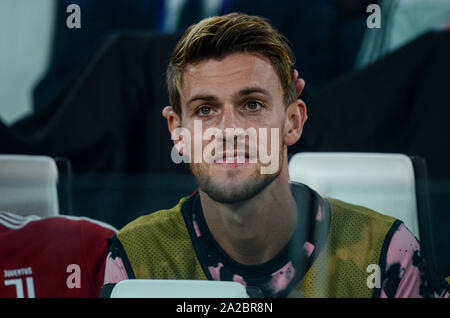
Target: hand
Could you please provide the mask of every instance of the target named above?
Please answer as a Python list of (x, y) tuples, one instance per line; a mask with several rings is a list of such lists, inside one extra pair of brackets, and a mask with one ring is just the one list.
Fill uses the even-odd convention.
[(297, 70), (295, 68), (294, 71), (294, 80), (296, 85), (296, 89), (297, 97), (298, 99), (305, 86), (305, 81), (303, 79), (299, 78), (299, 74)]

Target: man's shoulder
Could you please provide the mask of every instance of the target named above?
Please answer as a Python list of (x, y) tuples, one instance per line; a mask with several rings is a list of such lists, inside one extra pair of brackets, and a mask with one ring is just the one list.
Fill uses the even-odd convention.
[(158, 210), (158, 211), (142, 216), (129, 223), (125, 226), (118, 232), (118, 236), (129, 235), (133, 233), (150, 230), (150, 229), (157, 230), (160, 232), (167, 230), (167, 228), (171, 228), (179, 226), (183, 224), (182, 206), (189, 197), (183, 197), (175, 206), (169, 209)]
[(384, 224), (388, 226), (393, 224), (397, 219), (393, 217), (363, 206), (350, 203), (342, 201), (337, 199), (331, 198), (326, 198), (330, 205), (332, 213), (335, 217), (352, 218), (371, 220), (371, 221)]
[(335, 243), (340, 242), (345, 245), (345, 242), (353, 241), (358, 238), (364, 238), (367, 242), (367, 248), (381, 248), (383, 251), (383, 246), (389, 242), (396, 229), (403, 222), (391, 216), (386, 215), (366, 207), (345, 202), (340, 200), (326, 198), (330, 205), (331, 216), (330, 229), (330, 237)]

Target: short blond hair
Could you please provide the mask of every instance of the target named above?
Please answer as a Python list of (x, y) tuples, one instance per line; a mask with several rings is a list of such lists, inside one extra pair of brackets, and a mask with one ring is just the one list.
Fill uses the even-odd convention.
[(292, 103), (297, 98), (294, 79), (294, 56), (286, 38), (270, 25), (266, 19), (256, 16), (251, 16), (239, 13), (231, 13), (223, 16), (216, 16), (204, 19), (188, 28), (184, 33), (173, 51), (167, 71), (167, 85), (170, 102), (176, 113), (181, 114), (180, 95), (183, 75), (187, 65), (199, 62), (210, 58), (221, 59), (232, 53), (245, 52), (259, 54), (269, 59), (280, 79), (284, 93), (283, 99), (286, 106)]

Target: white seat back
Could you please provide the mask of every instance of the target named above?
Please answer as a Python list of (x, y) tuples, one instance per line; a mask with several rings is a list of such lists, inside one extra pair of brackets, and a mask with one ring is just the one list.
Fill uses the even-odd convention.
[(114, 287), (111, 294), (111, 298), (249, 298), (244, 286), (236, 282), (224, 281), (192, 280), (159, 280), (137, 279), (119, 281)]
[(299, 182), (307, 185), (322, 195), (355, 204), (364, 206), (382, 213), (402, 220), (418, 239), (419, 237), (418, 219), (414, 170), (412, 162), (408, 156), (401, 154), (357, 153), (305, 153), (294, 154), (289, 163), (289, 171), (291, 181)]
[(58, 178), (58, 172), (56, 164), (52, 158), (43, 156), (15, 155), (0, 155), (0, 210), (11, 212), (21, 215), (38, 215), (43, 217), (59, 215), (57, 186)]

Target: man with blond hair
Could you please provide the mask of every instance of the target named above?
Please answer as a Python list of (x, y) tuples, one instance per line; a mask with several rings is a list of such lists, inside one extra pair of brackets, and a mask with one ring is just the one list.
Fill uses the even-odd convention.
[[(307, 116), (306, 104), (298, 98), (305, 84), (294, 69), (294, 57), (284, 38), (265, 20), (259, 17), (233, 13), (228, 15), (205, 19), (187, 29), (175, 48), (167, 70), (167, 82), (171, 106), (164, 107), (163, 113), (174, 141), (176, 152), (183, 156), (198, 184), (198, 191), (181, 199), (175, 207), (143, 216), (132, 222), (111, 238), (105, 276), (105, 285), (114, 284), (125, 279), (181, 279), (231, 281), (259, 289), (264, 297), (429, 297), (433, 295), (419, 243), (400, 221), (362, 207), (322, 197), (305, 185), (289, 182), (287, 148), (300, 139)], [(273, 162), (263, 162), (261, 153), (270, 153), (276, 163), (270, 173), (262, 169)], [(250, 138), (241, 131), (255, 131), (258, 138)], [(194, 155), (197, 147), (210, 152), (201, 152), (199, 157)], [(209, 128), (215, 133), (204, 135)]]

